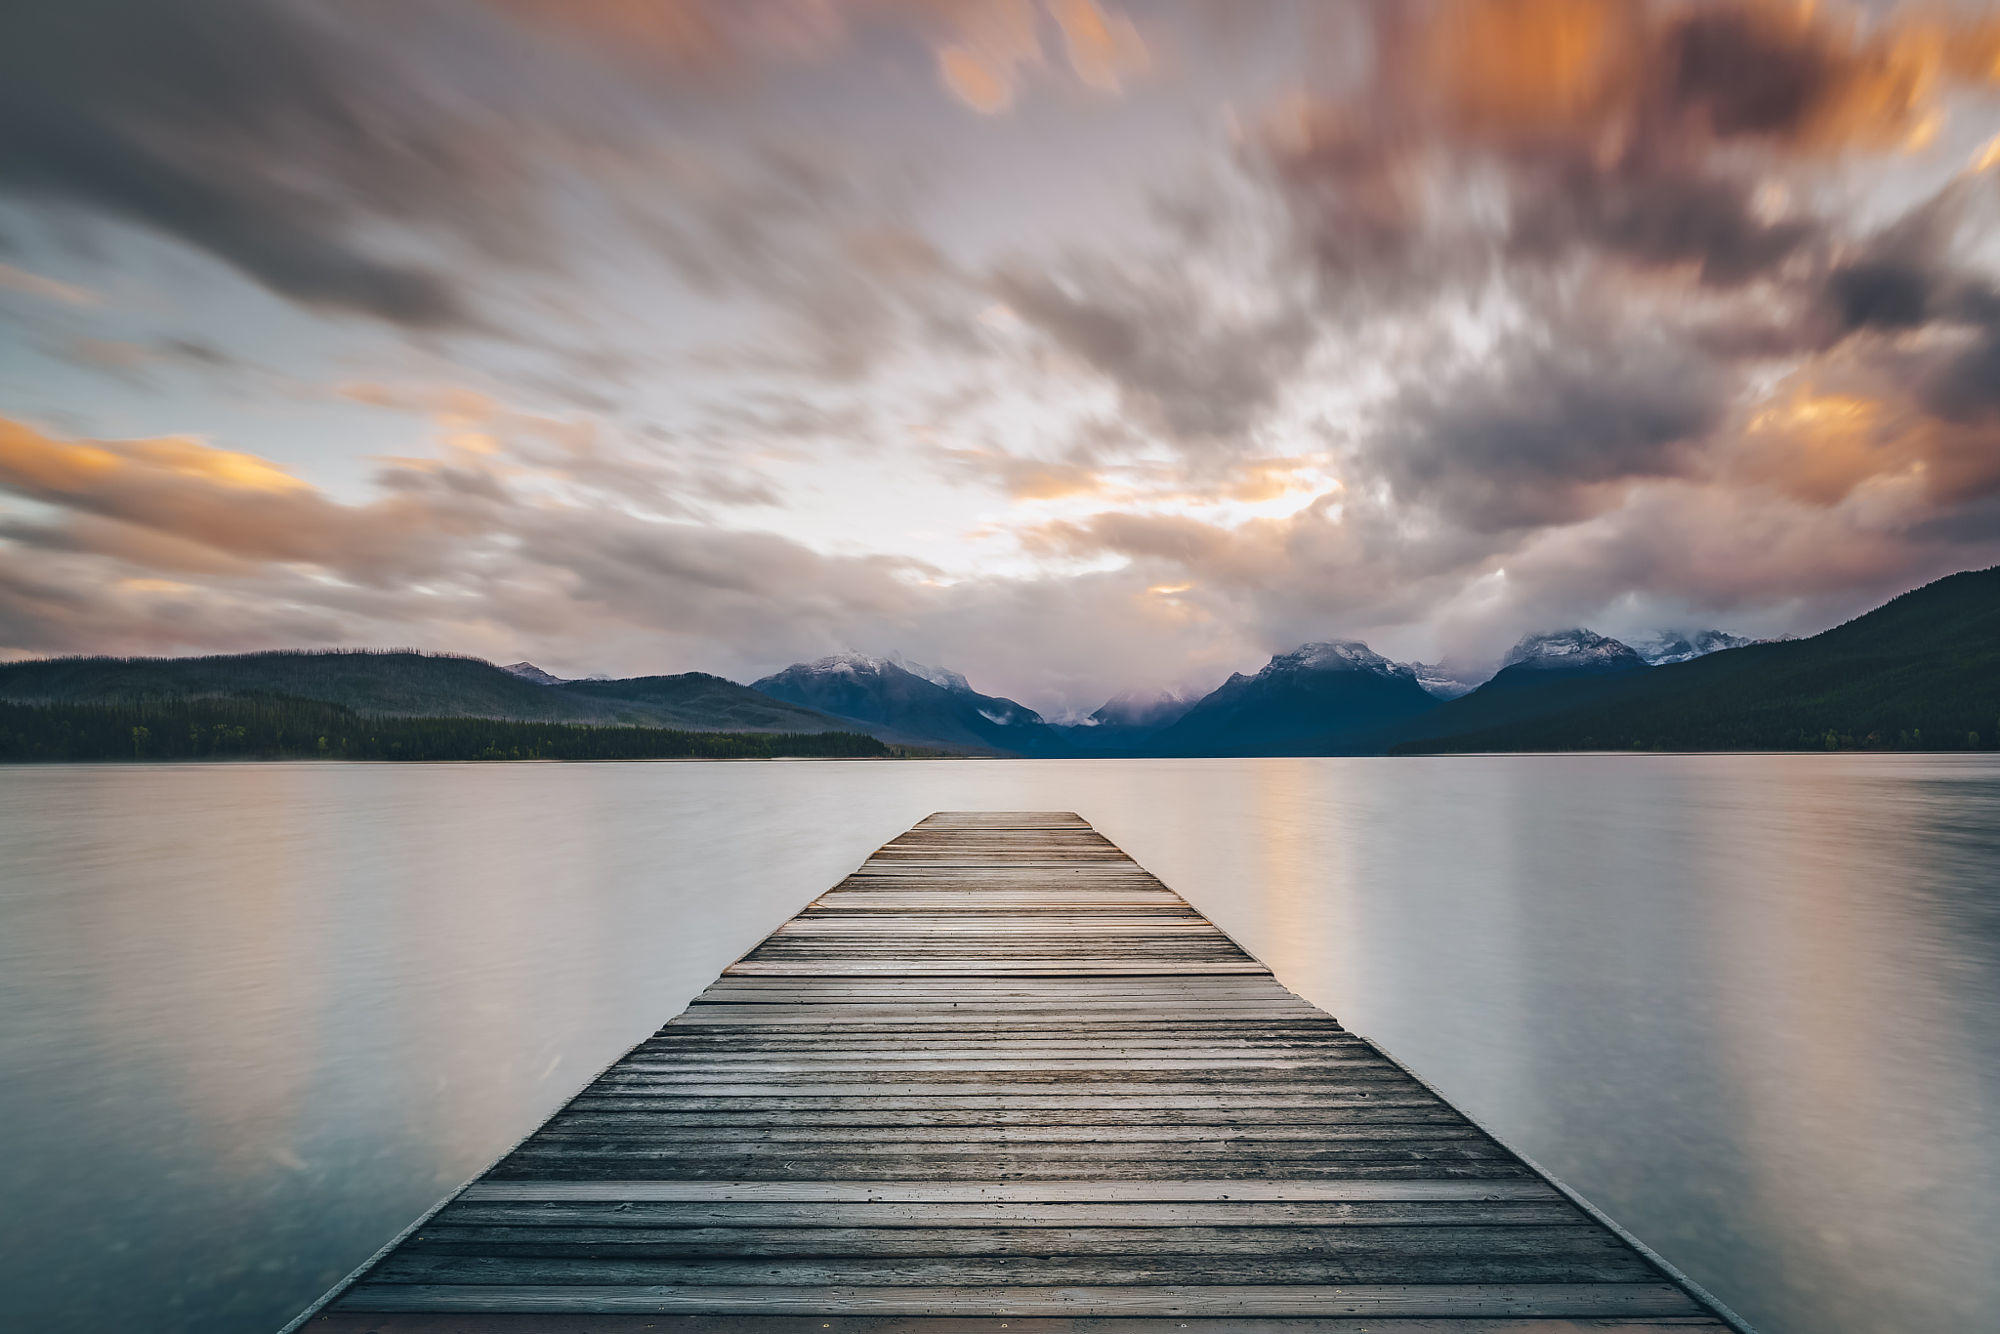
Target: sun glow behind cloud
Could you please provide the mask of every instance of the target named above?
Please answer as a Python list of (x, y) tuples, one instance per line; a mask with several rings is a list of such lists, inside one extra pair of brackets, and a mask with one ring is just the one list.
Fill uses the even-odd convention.
[(1177, 468), (1111, 468), (1092, 473), (1070, 485), (1018, 495), (1012, 509), (1026, 523), (1083, 518), (1109, 511), (1123, 514), (1180, 517), (1231, 529), (1256, 520), (1286, 519), (1338, 496), (1343, 489), (1328, 454), (1302, 457), (1251, 460), (1231, 470), (1231, 475), (1214, 480), (1185, 476)]

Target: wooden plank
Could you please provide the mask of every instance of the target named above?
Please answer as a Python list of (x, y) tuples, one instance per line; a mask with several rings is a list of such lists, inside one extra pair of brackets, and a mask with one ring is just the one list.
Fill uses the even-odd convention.
[[(922, 1286), (931, 1288), (1025, 1286), (1049, 1289), (1151, 1285), (1489, 1284), (1637, 1284), (1653, 1275), (1633, 1250), (1620, 1246), (1600, 1254), (1585, 1254), (1573, 1242), (1544, 1244), (1545, 1228), (1527, 1240), (1525, 1254), (1510, 1254), (1498, 1243), (1435, 1254), (1409, 1243), (1385, 1255), (1367, 1247), (1337, 1248), (1336, 1253), (1244, 1253), (1092, 1254), (1073, 1240), (1059, 1259), (1028, 1254), (995, 1254), (947, 1245), (945, 1233), (910, 1255), (903, 1232), (880, 1233), (866, 1256), (767, 1254), (751, 1237), (739, 1238), (734, 1256), (714, 1259), (669, 1244), (669, 1259), (636, 1253), (634, 1246), (585, 1246), (583, 1255), (557, 1241), (531, 1241), (504, 1248), (486, 1244), (477, 1255), (441, 1249), (426, 1239), (413, 1240), (379, 1264), (374, 1281), (382, 1285), (482, 1283), (699, 1287), (766, 1285), (791, 1288)], [(837, 1250), (851, 1235), (837, 1230), (824, 1246)]]
[(1476, 1182), (1426, 1179), (1391, 1182), (1355, 1180), (1189, 1180), (1157, 1179), (1129, 1182), (1056, 1180), (1029, 1182), (981, 1180), (951, 1183), (879, 1181), (508, 1181), (485, 1179), (468, 1186), (457, 1198), (462, 1201), (732, 1201), (954, 1203), (977, 1202), (1219, 1202), (1561, 1200), (1561, 1193), (1539, 1179)]
[(1030, 1234), (1038, 1229), (1101, 1227), (1167, 1229), (1190, 1227), (1256, 1229), (1433, 1225), (1534, 1227), (1577, 1223), (1586, 1216), (1566, 1201), (1557, 1199), (1487, 1200), (1252, 1201), (984, 1202), (913, 1203), (890, 1201), (717, 1201), (539, 1200), (458, 1202), (441, 1211), (434, 1223), (666, 1227), (783, 1226), (943, 1228), (1009, 1226)]
[(1071, 812), (938, 812), (895, 840), (785, 924), (338, 1295), (313, 1328), (392, 1331), (686, 1329), (690, 1334), (897, 1329), (926, 1334), (1015, 1315), (1021, 1334), (1068, 1334), (1085, 1320), (1117, 1319), (1123, 1333), (1280, 1334), (1301, 1318), (1325, 1334), (1394, 1322), (1396, 1332), (1723, 1329), (1694, 1295), (1372, 1046), (1281, 986), (1265, 967)]
[[(994, 1334), (996, 1321), (991, 1316), (969, 1317), (806, 1314), (799, 1316), (759, 1314), (568, 1313), (481, 1312), (474, 1316), (454, 1313), (347, 1313), (323, 1311), (308, 1327), (317, 1334), (487, 1334)], [(1424, 1334), (1647, 1334), (1727, 1331), (1728, 1327), (1709, 1316), (1649, 1317), (1639, 1321), (1600, 1317), (1573, 1319), (1486, 1317), (1398, 1318), (1392, 1328), (1377, 1317), (1316, 1316), (1309, 1320), (1245, 1317), (1120, 1317), (1116, 1334), (1306, 1334)], [(1106, 1334), (1106, 1322), (1088, 1316), (1013, 1317), (1008, 1323), (1011, 1334)]]
[(796, 961), (740, 961), (725, 968), (725, 976), (772, 975), (821, 976), (947, 976), (954, 975), (1111, 976), (1268, 974), (1268, 967), (1254, 962), (1188, 962), (1097, 959), (1026, 958), (1009, 960), (918, 960), (889, 958), (878, 961), (855, 959), (817, 959), (809, 957)]
[[(875, 1222), (815, 1217), (801, 1228), (795, 1218), (773, 1223), (731, 1218), (695, 1226), (684, 1217), (640, 1222), (606, 1215), (586, 1222), (524, 1219), (517, 1211), (494, 1223), (456, 1209), (431, 1220), (413, 1241), (412, 1251), (433, 1257), (525, 1256), (636, 1261), (893, 1258), (926, 1260), (970, 1256), (1049, 1261), (1051, 1252), (1094, 1261), (1092, 1281), (1101, 1281), (1102, 1261), (1143, 1259), (1154, 1270), (1165, 1256), (1179, 1266), (1190, 1256), (1225, 1257), (1235, 1266), (1245, 1257), (1282, 1256), (1315, 1263), (1364, 1260), (1391, 1281), (1417, 1281), (1413, 1272), (1391, 1268), (1407, 1256), (1458, 1264), (1496, 1262), (1480, 1281), (1505, 1268), (1519, 1282), (1524, 1260), (1590, 1269), (1593, 1282), (1648, 1274), (1632, 1252), (1582, 1214), (1536, 1227), (1514, 1226), (1507, 1216), (1472, 1224), (1419, 1220), (1368, 1226), (1308, 1227), (1233, 1219), (1219, 1226), (1049, 1223), (1034, 1228), (990, 1220), (917, 1226), (903, 1219)], [(1025, 1282), (1030, 1268), (1015, 1264), (1006, 1281)], [(418, 1281), (445, 1281), (443, 1269), (427, 1269)], [(1250, 1281), (1269, 1282), (1275, 1275), (1252, 1274)], [(1501, 1233), (1488, 1230), (1496, 1221), (1508, 1225)], [(1037, 1282), (1051, 1276), (1036, 1267)], [(970, 1283), (970, 1272), (952, 1279)]]
[(649, 1313), (958, 1316), (1045, 1315), (1283, 1317), (1335, 1315), (1386, 1317), (1440, 1316), (1493, 1317), (1689, 1316), (1705, 1314), (1684, 1291), (1669, 1282), (1648, 1283), (1477, 1285), (1181, 1285), (1098, 1287), (771, 1287), (744, 1285), (714, 1287), (361, 1284), (339, 1303), (349, 1311), (645, 1312)]

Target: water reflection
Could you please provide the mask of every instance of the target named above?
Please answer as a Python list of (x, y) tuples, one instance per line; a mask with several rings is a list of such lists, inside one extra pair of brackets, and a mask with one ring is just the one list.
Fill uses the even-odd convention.
[(14, 1151), (0, 1162), (0, 1231), (0, 1279), (11, 1308), (40, 1329), (269, 1330), (459, 1180), (476, 1171), (742, 952), (887, 837), (940, 806), (1077, 808), (1276, 968), (1287, 983), (1385, 1045), (1772, 1333), (1975, 1329), (2000, 1299), (2000, 900), (2000, 766), (1980, 758), (1818, 756), (772, 765), (90, 767), (0, 770), (0, 1119)]

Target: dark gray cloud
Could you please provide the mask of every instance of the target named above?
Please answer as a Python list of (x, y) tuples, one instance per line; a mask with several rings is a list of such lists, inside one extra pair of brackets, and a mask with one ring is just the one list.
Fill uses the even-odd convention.
[[(1996, 219), (1996, 196), (1979, 177), (1959, 177), (1869, 238), (1856, 256), (1827, 271), (1822, 301), (1834, 323), (1827, 344), (1854, 335), (1871, 335), (1891, 341), (1877, 356), (1885, 374), (1915, 384), (1922, 407), (1946, 421), (1961, 425), (1981, 422), (2000, 408), (2000, 282), (1967, 251), (1966, 239), (1981, 240)], [(1914, 347), (1896, 347), (1897, 336), (1920, 332)]]
[(1786, 22), (1752, 6), (1691, 7), (1667, 23), (1661, 33), (1657, 60), (1648, 63), (1656, 75), (1660, 104), (1680, 118), (1698, 115), (1718, 138), (1745, 136), (1789, 138), (1803, 133), (1855, 76), (1850, 57), (1816, 29)]
[[(1989, 328), (1978, 333), (1967, 347), (1946, 359), (1926, 380), (1923, 398), (1926, 406), (1944, 418), (1957, 423), (1992, 423), (2000, 413), (2000, 328)], [(1990, 448), (2000, 452), (2000, 433), (1990, 440)]]
[(307, 6), (281, 0), (24, 0), (0, 8), (0, 189), (63, 199), (154, 229), (214, 255), (272, 290), (299, 301), (418, 327), (458, 326), (471, 320), (465, 292), (438, 268), (391, 257), (362, 236), (380, 220), (449, 224), (455, 233), (493, 237), (522, 217), (517, 205), (480, 218), (480, 141), (423, 97), (389, 42), (363, 47)]
[(1801, 219), (1766, 221), (1755, 216), (1752, 181), (1708, 170), (1628, 159), (1608, 168), (1579, 154), (1557, 165), (1528, 163), (1517, 167), (1517, 201), (1506, 241), (1513, 257), (1557, 261), (1573, 258), (1580, 249), (1595, 249), (1642, 268), (1694, 267), (1702, 282), (1719, 287), (1736, 286), (1769, 273), (1821, 235), (1817, 222)]
[(1932, 317), (1937, 277), (1928, 264), (1874, 258), (1840, 266), (1828, 273), (1827, 292), (1841, 329), (1903, 329), (1919, 327)]
[(1616, 327), (1608, 330), (1568, 329), (1552, 341), (1524, 341), (1460, 376), (1447, 376), (1408, 387), (1390, 406), (1366, 456), (1403, 501), (1436, 507), (1455, 520), (1485, 531), (1571, 522), (1613, 503), (1600, 489), (1621, 481), (1677, 475), (1689, 465), (1696, 445), (1723, 419), (1727, 384), (1712, 367), (1671, 341)]
[(1054, 271), (1013, 264), (992, 276), (991, 288), (1017, 315), (1117, 386), (1126, 413), (1175, 441), (1199, 448), (1237, 438), (1274, 404), (1319, 335), (1316, 324), (1303, 308), (1282, 299), (1265, 313), (1247, 315), (1229, 311), (1170, 263), (1136, 267), (1100, 257), (1076, 258)]

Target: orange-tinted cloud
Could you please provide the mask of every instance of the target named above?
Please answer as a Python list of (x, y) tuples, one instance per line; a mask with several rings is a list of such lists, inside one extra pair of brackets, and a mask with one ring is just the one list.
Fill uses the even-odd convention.
[(508, 16), (578, 39), (627, 58), (661, 62), (683, 71), (714, 69), (753, 59), (818, 59), (840, 48), (847, 38), (847, 6), (832, 0), (485, 0)]
[(1150, 63), (1150, 52), (1131, 19), (1090, 0), (1048, 0), (1049, 10), (1061, 31), (1070, 67), (1085, 84), (1103, 91), (1119, 92), (1125, 80), (1145, 71)]
[(1760, 139), (1798, 151), (1897, 146), (1929, 131), (1940, 95), (1954, 82), (2000, 82), (2000, 21), (1910, 9), (1871, 25), (1840, 4), (1817, 5), (1768, 0), (1704, 0), (1682, 5), (1641, 5), (1622, 0), (1442, 0), (1410, 11), (1391, 27), (1380, 90), (1399, 101), (1434, 105), (1459, 133), (1485, 139), (1560, 133), (1595, 137), (1597, 151), (1616, 151), (1635, 136), (1688, 140)]
[(1807, 503), (1836, 506), (1868, 483), (1902, 483), (1932, 505), (1951, 506), (2000, 492), (2000, 429), (1989, 423), (1950, 422), (1931, 417), (1885, 387), (1880, 393), (1830, 390), (1803, 381), (1754, 411), (1740, 437), (1726, 451), (1725, 476), (1766, 485)]
[(1024, 70), (1044, 63), (1039, 15), (1034, 0), (994, 0), (990, 3), (938, 5), (920, 18), (931, 31), (942, 35), (936, 50), (940, 76), (947, 88), (963, 102), (982, 113), (993, 114), (1010, 108)]
[(179, 437), (85, 442), (53, 437), (24, 424), (0, 419), (0, 489), (72, 512), (90, 515), (239, 558), (311, 562), (364, 578), (407, 566), (461, 525), (405, 496), (393, 496), (370, 506), (344, 506), (268, 460)]
[[(392, 462), (377, 475), (375, 493), (359, 503), (342, 502), (265, 459), (174, 437), (96, 442), (61, 438), (22, 423), (0, 420), (0, 491), (56, 510), (55, 519), (0, 518), (0, 653), (185, 646), (252, 647), (273, 642), (382, 642), (380, 626), (419, 627), (428, 636), (502, 633), (591, 640), (639, 627), (656, 643), (672, 638), (702, 643), (711, 654), (741, 654), (760, 639), (834, 635), (843, 626), (901, 615), (911, 603), (922, 563), (894, 558), (825, 556), (782, 536), (649, 518), (557, 489), (507, 486), (522, 465), (486, 456)], [(536, 480), (574, 476), (577, 460), (566, 453)], [(637, 471), (600, 485), (639, 486)]]
[(0, 419), (0, 478), (52, 497), (76, 496), (95, 489), (122, 475), (148, 474), (164, 479), (187, 479), (238, 492), (280, 494), (309, 489), (306, 483), (257, 456), (213, 448), (182, 437), (98, 443), (58, 440), (20, 423)]
[(1065, 63), (1079, 81), (1099, 91), (1116, 92), (1150, 65), (1150, 52), (1131, 18), (1096, 0), (485, 0), (511, 18), (591, 44), (622, 59), (662, 63), (680, 73), (721, 72), (759, 61), (815, 61), (836, 58), (867, 29), (912, 30), (927, 44), (945, 90), (976, 111), (993, 115), (1011, 109), (1029, 72), (1050, 69), (1049, 38), (1059, 37)]
[(948, 46), (938, 52), (939, 74), (946, 87), (967, 106), (986, 114), (995, 114), (1006, 110), (1012, 105), (1014, 72), (1012, 66), (993, 61), (965, 46)]
[(1605, 115), (1614, 100), (1630, 89), (1643, 42), (1639, 8), (1619, 0), (1451, 0), (1432, 8), (1413, 34), (1393, 33), (1391, 50), (1407, 45), (1409, 66), (1394, 77), (1411, 79), (1410, 95), (1435, 97), (1460, 129), (1484, 133), (1547, 130), (1593, 121)]
[(1342, 96), (1293, 98), (1276, 107), (1248, 142), (1285, 195), (1301, 249), (1314, 263), (1331, 299), (1408, 300), (1487, 281), (1496, 262), (1559, 266), (1601, 256), (1636, 274), (1693, 275), (1711, 289), (1742, 288), (1801, 260), (1823, 265), (1839, 240), (1839, 221), (1809, 211), (1816, 173), (1859, 153), (1890, 152), (1927, 143), (1938, 134), (1957, 88), (1994, 88), (1999, 21), (1912, 9), (1866, 24), (1845, 8), (1747, 0), (1641, 4), (1618, 0), (1436, 0), (1381, 10), (1375, 63), (1357, 89)]

